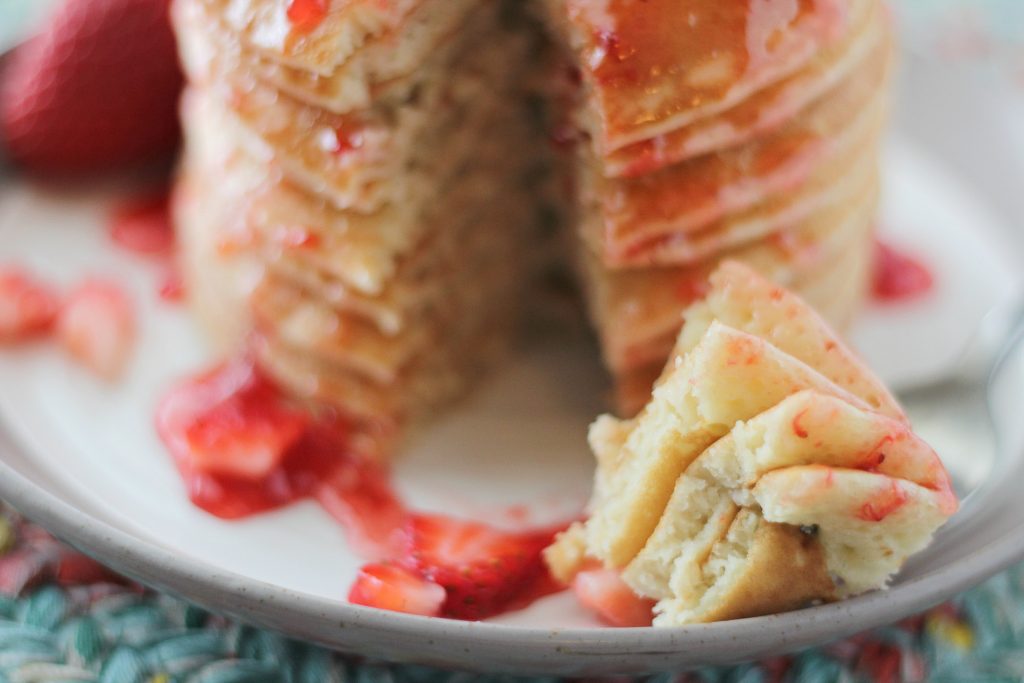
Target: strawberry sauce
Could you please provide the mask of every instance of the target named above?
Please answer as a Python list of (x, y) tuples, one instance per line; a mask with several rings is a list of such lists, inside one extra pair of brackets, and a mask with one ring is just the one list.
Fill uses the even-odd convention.
[(863, 504), (857, 514), (858, 519), (870, 522), (880, 522), (906, 505), (908, 501), (907, 494), (896, 480), (892, 480), (889, 487), (875, 495), (872, 499)]
[(172, 388), (159, 405), (156, 418), (158, 434), (171, 451), (193, 504), (220, 518), (235, 519), (278, 508), (313, 494), (318, 483), (349, 462), (345, 455), (347, 430), (341, 421), (326, 418), (314, 421), (301, 407), (289, 405), (269, 380), (262, 376), (249, 360), (237, 360), (185, 381)]
[(509, 532), (480, 523), (411, 512), (393, 491), (387, 467), (355, 454), (349, 444), (350, 427), (340, 416), (326, 412), (315, 416), (304, 407), (293, 403), (248, 359), (238, 359), (179, 383), (161, 401), (156, 414), (157, 431), (173, 456), (192, 503), (219, 518), (237, 519), (283, 507), (301, 499), (313, 498), (344, 527), (351, 548), (369, 561), (348, 595), (354, 603), (424, 615), (480, 620), (527, 604), (562, 588), (553, 584), (540, 555), (563, 525), (545, 529)]
[(928, 267), (914, 257), (908, 255), (881, 241), (876, 240), (873, 282), (873, 294), (876, 301), (891, 302), (916, 298), (928, 293), (934, 287), (934, 278)]
[(173, 251), (174, 237), (170, 215), (170, 193), (164, 190), (159, 192), (132, 197), (115, 206), (110, 219), (109, 232), (112, 241), (121, 248), (137, 254), (156, 255), (168, 255)]

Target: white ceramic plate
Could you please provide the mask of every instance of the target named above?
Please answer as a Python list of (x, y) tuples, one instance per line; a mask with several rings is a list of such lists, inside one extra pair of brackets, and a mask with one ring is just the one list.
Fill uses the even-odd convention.
[[(984, 485), (987, 492), (942, 530), (933, 546), (907, 566), (889, 591), (791, 614), (673, 630), (601, 628), (565, 593), (487, 623), (464, 623), (414, 617), (350, 606), (343, 599), (362, 560), (349, 551), (337, 526), (312, 502), (241, 522), (222, 522), (192, 507), (152, 426), (153, 407), (162, 390), (177, 377), (202, 367), (208, 357), (183, 308), (161, 302), (155, 294), (159, 270), (151, 263), (120, 253), (108, 244), (102, 225), (111, 198), (103, 192), (72, 196), (13, 183), (0, 191), (0, 262), (15, 259), (64, 284), (96, 271), (117, 278), (133, 291), (140, 316), (141, 344), (123, 383), (105, 386), (45, 345), (0, 354), (0, 495), (72, 542), (130, 576), (246, 620), (347, 651), (389, 659), (482, 669), (561, 674), (631, 672), (734, 661), (794, 649), (897, 619), (935, 603), (1002, 568), (1024, 552), (1024, 530), (1017, 524), (1024, 501), (1003, 493), (1024, 466), (1024, 434), (1006, 432), (1002, 459), (980, 459), (976, 453), (943, 451), (942, 438), (934, 443), (954, 472), (972, 472), (968, 486)], [(589, 491), (591, 460), (585, 444), (586, 425), (601, 410), (602, 374), (592, 350), (583, 343), (535, 349), (502, 370), (468, 406), (429, 429), (397, 466), (397, 488), (414, 506), (498, 521), (510, 505), (527, 505), (534, 523), (563, 519), (579, 510)], [(985, 312), (1015, 286), (1024, 260), (1002, 241), (1006, 233), (972, 196), (914, 150), (896, 144), (889, 155), (883, 233), (896, 245), (909, 245), (936, 271), (936, 290), (921, 301), (873, 308), (860, 321), (853, 340), (897, 390), (949, 370)], [(1021, 405), (1015, 382), (1004, 382), (1003, 405)]]

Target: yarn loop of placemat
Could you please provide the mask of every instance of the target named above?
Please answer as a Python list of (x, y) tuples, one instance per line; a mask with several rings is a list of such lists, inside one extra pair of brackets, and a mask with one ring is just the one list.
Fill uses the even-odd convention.
[[(472, 681), (555, 683), (558, 679), (476, 675), (408, 665), (392, 665), (342, 657), (317, 647), (237, 623), (121, 579), (0, 506), (0, 683), (405, 683), (468, 683)], [(1024, 566), (1018, 566), (951, 602), (912, 619), (820, 648), (753, 664), (647, 677), (648, 683), (779, 683), (937, 681), (1019, 681), (1024, 679)]]

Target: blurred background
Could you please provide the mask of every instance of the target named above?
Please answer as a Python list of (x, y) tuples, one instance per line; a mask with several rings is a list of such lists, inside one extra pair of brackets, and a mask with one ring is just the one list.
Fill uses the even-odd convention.
[(1013, 237), (1024, 247), (1024, 66), (1024, 3), (1019, 0), (890, 0), (900, 28), (904, 59), (896, 88), (895, 127), (944, 161), (947, 168), (989, 200), (992, 209), (1000, 214), (1005, 224), (1013, 227)]

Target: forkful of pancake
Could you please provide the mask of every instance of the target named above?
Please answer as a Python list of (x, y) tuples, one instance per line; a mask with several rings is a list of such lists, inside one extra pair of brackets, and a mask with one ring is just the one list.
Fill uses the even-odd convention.
[(574, 585), (582, 601), (616, 624), (637, 624), (594, 594), (593, 585), (613, 586), (620, 608), (623, 594), (634, 596), (631, 615), (652, 604), (654, 626), (670, 626), (759, 616), (837, 600), (885, 587), (907, 558), (925, 548), (938, 528), (956, 511), (958, 504), (947, 473), (937, 454), (914, 434), (897, 400), (816, 312), (796, 296), (736, 262), (724, 262), (711, 276), (709, 294), (688, 309), (674, 350), (645, 408), (632, 420), (601, 416), (591, 426), (589, 440), (598, 464), (587, 519), (568, 528), (544, 553), (549, 568), (558, 581)]

